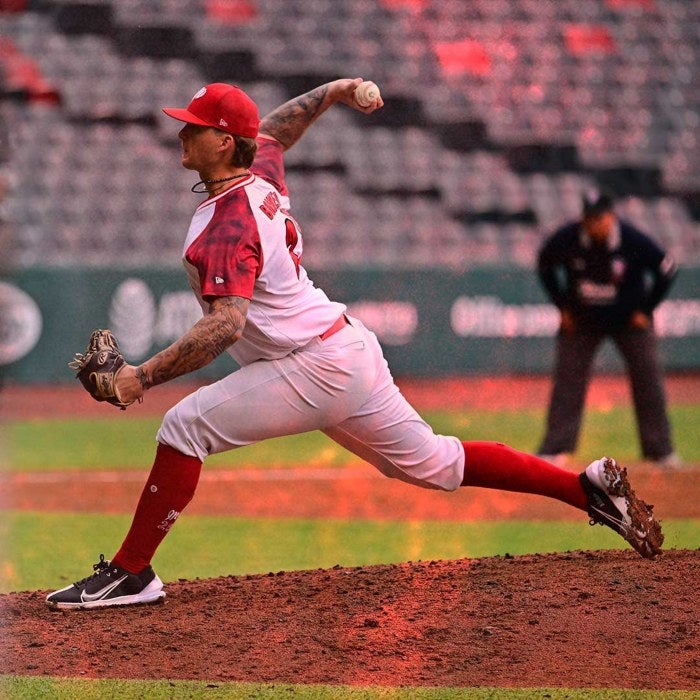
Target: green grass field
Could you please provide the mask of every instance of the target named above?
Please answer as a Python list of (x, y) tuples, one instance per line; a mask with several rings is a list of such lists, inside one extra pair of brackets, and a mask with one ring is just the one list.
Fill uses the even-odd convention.
[(156, 681), (148, 682), (117, 680), (94, 681), (65, 679), (16, 678), (0, 676), (0, 697), (33, 700), (98, 700), (116, 698), (123, 700), (195, 700), (202, 698), (215, 700), (232, 699), (259, 700), (275, 700), (281, 698), (294, 698), (300, 700), (541, 700), (545, 698), (549, 700), (690, 700), (699, 696), (691, 692), (675, 691), (653, 691), (596, 689), (578, 690), (554, 688), (520, 689), (490, 688), (402, 688), (327, 686), (304, 686), (284, 684), (221, 683)]
[[(537, 522), (391, 522), (320, 520), (281, 520), (191, 516), (186, 513), (157, 554), (156, 563), (163, 579), (323, 567), (338, 564), (350, 566), (424, 559), (490, 556), (495, 554), (561, 551), (579, 548), (619, 548), (618, 538), (612, 533), (577, 522), (559, 523), (556, 528)], [(57, 581), (83, 576), (85, 568), (101, 551), (110, 556), (129, 524), (130, 516), (5, 512), (0, 522), (0, 534), (6, 545), (0, 555), (0, 592), (51, 587)], [(6, 424), (6, 456), (2, 469), (12, 471), (147, 469), (152, 462), (158, 419), (138, 420), (122, 414), (110, 420), (83, 419), (14, 421)], [(318, 432), (272, 440), (210, 458), (205, 469), (246, 467), (343, 466), (358, 459)], [(527, 452), (535, 449), (544, 418), (543, 411), (494, 411), (428, 412), (424, 414), (436, 431), (469, 439), (500, 440)], [(629, 408), (619, 407), (606, 411), (588, 411), (577, 456), (582, 464), (611, 450), (620, 461), (636, 461), (638, 450), (634, 421)], [(700, 463), (700, 447), (695, 428), (700, 417), (700, 406), (675, 406), (670, 413), (678, 450), (690, 463)], [(700, 546), (700, 522), (668, 519), (664, 522), (668, 547), (687, 548)], [(237, 547), (212, 548), (208, 543), (214, 540), (237, 542)], [(54, 537), (59, 532), (71, 533), (69, 537)]]
[[(326, 568), (339, 564), (345, 567), (411, 561), (565, 551), (575, 549), (620, 549), (620, 537), (606, 529), (589, 527), (585, 521), (545, 522), (511, 520), (498, 522), (405, 522), (329, 519), (325, 520), (213, 517), (183, 515), (159, 549), (153, 563), (163, 581), (258, 573)], [(41, 589), (64, 585), (83, 577), (101, 551), (109, 558), (129, 527), (130, 515), (68, 514), (25, 512), (7, 512), (0, 533), (8, 544), (3, 555), (0, 592)], [(700, 524), (692, 520), (669, 519), (664, 522), (668, 548), (700, 548)]]
[(301, 700), (541, 700), (545, 697), (549, 700), (690, 700), (699, 696), (691, 692), (675, 691), (654, 691), (597, 689), (577, 690), (554, 688), (520, 689), (488, 688), (402, 688), (327, 686), (305, 686), (280, 684), (221, 683), (156, 681), (148, 682), (117, 680), (94, 681), (65, 679), (15, 678), (0, 676), (0, 695), (6, 698), (33, 700), (96, 700), (116, 698), (123, 700), (195, 700), (202, 698), (215, 700), (232, 699), (259, 700), (275, 700), (281, 698), (293, 698)]
[[(125, 414), (111, 419), (87, 419), (12, 421), (5, 424), (7, 454), (0, 467), (6, 471), (40, 471), (56, 469), (150, 468), (160, 419), (134, 419)], [(423, 412), (424, 417), (439, 433), (456, 435), (465, 440), (497, 440), (528, 452), (536, 450), (544, 423), (544, 412), (540, 410), (498, 411)], [(275, 439), (209, 458), (207, 468), (246, 466), (278, 467), (288, 465), (343, 465), (357, 459), (318, 432)], [(585, 415), (577, 457), (584, 463), (611, 452), (620, 462), (639, 460), (639, 449), (633, 417), (629, 408), (615, 407), (608, 411), (592, 410)], [(700, 463), (700, 440), (696, 437), (700, 406), (675, 406), (669, 410), (678, 452), (688, 462)]]
[[(157, 553), (155, 564), (163, 580), (261, 572), (437, 559), (619, 547), (619, 538), (609, 531), (574, 522), (551, 523), (514, 521), (481, 523), (273, 519), (190, 516), (185, 514)], [(685, 700), (698, 694), (679, 692), (523, 689), (404, 689), (231, 684), (105, 681), (0, 677), (0, 696), (11, 698), (200, 698), (236, 697), (255, 698), (426, 698), (518, 698), (603, 698), (664, 698)], [(110, 556), (127, 529), (131, 516), (5, 511), (0, 516), (0, 592), (53, 588), (81, 577), (100, 552)], [(41, 420), (8, 422), (4, 426), (6, 440), (2, 468), (5, 472), (54, 470), (147, 469), (152, 461), (158, 420), (137, 420), (123, 414), (109, 420)], [(342, 466), (357, 460), (318, 432), (269, 441), (209, 459), (206, 468), (313, 466)], [(424, 412), (436, 431), (471, 439), (499, 440), (529, 452), (536, 448), (544, 421), (543, 411), (512, 411)], [(607, 452), (622, 461), (638, 461), (638, 445), (633, 417), (629, 409), (617, 407), (607, 411), (587, 411), (577, 458), (582, 464)], [(670, 412), (677, 448), (688, 463), (700, 463), (700, 443), (696, 437), (700, 406), (675, 406)], [(700, 521), (669, 519), (664, 522), (668, 547), (700, 548)]]

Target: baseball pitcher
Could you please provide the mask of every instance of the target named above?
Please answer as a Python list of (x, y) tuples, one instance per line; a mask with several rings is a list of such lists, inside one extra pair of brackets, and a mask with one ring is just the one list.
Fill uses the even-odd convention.
[(195, 210), (184, 241), (182, 259), (189, 283), (202, 309), (202, 318), (176, 342), (136, 367), (124, 362), (112, 337), (93, 338), (87, 352), (75, 358), (79, 377), (95, 397), (125, 407), (140, 399), (152, 387), (198, 369), (228, 351), (241, 368), (189, 395), (167, 412), (158, 433), (155, 460), (125, 540), (110, 561), (101, 556), (90, 576), (48, 595), (47, 602), (52, 608), (73, 609), (151, 603), (164, 597), (163, 584), (150, 565), (156, 549), (194, 495), (203, 461), (210, 455), (278, 436), (319, 430), (387, 475), (420, 487), (452, 491), (462, 486), (477, 486), (550, 496), (588, 513), (591, 521), (608, 525), (624, 537), (643, 557), (657, 557), (664, 537), (649, 507), (635, 496), (624, 470), (608, 457), (594, 461), (580, 476), (499, 443), (463, 442), (457, 437), (437, 435), (407, 402), (395, 384), (375, 335), (311, 282), (303, 266), (303, 229), (291, 213), (290, 194), (286, 188), (283, 155), (323, 112), (337, 104), (369, 114), (384, 106), (378, 90), (365, 90), (359, 102), (356, 90), (364, 81), (359, 78), (334, 80), (282, 105), (260, 120), (255, 102), (237, 86), (216, 83), (200, 88), (186, 108), (165, 108), (165, 113), (184, 124), (179, 132), (183, 166), (199, 174), (194, 190), (207, 196)]

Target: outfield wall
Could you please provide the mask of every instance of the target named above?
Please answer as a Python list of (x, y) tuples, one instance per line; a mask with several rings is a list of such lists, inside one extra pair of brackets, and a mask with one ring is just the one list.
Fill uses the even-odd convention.
[[(558, 311), (547, 302), (534, 273), (524, 269), (499, 269), (488, 268), (457, 273), (441, 270), (391, 272), (376, 270), (330, 272), (310, 271), (310, 277), (334, 299), (347, 303), (350, 313), (360, 318), (379, 335), (394, 375), (433, 376), (466, 373), (549, 373), (553, 357), (553, 339), (558, 323)], [(201, 313), (181, 269), (115, 269), (33, 268), (0, 280), (0, 368), (3, 378), (22, 382), (72, 381), (73, 373), (65, 366), (75, 351), (83, 351), (91, 330), (98, 327), (111, 327), (129, 360), (136, 363), (173, 342), (197, 320)], [(657, 310), (656, 319), (664, 365), (669, 370), (700, 370), (700, 268), (683, 268), (667, 301)], [(597, 360), (597, 370), (620, 371), (623, 365), (610, 344), (605, 345)], [(218, 377), (236, 365), (226, 356), (198, 373), (203, 377)]]

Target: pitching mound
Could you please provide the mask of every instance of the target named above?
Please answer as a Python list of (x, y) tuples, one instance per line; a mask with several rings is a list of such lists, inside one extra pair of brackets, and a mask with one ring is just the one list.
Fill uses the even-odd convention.
[(662, 689), (700, 689), (699, 634), (696, 582), (700, 580), (700, 551), (671, 550), (658, 562), (644, 561), (632, 552), (587, 552), (331, 569), (169, 583), (164, 605), (82, 612), (52, 612), (43, 604), (44, 591), (0, 596), (0, 673), (81, 677), (198, 679), (367, 685), (620, 687)]

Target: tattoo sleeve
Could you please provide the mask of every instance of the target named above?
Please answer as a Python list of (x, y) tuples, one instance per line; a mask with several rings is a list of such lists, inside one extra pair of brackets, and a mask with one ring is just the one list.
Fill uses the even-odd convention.
[(260, 126), (260, 131), (271, 136), (280, 142), (285, 149), (289, 149), (297, 141), (316, 118), (332, 105), (328, 92), (328, 85), (322, 85), (307, 93), (285, 103), (271, 112), (262, 119)]
[(174, 378), (196, 370), (208, 364), (234, 343), (241, 336), (245, 323), (250, 300), (239, 297), (223, 297), (212, 300), (208, 313), (177, 341), (157, 354), (137, 368), (136, 374), (144, 389), (166, 382)]

